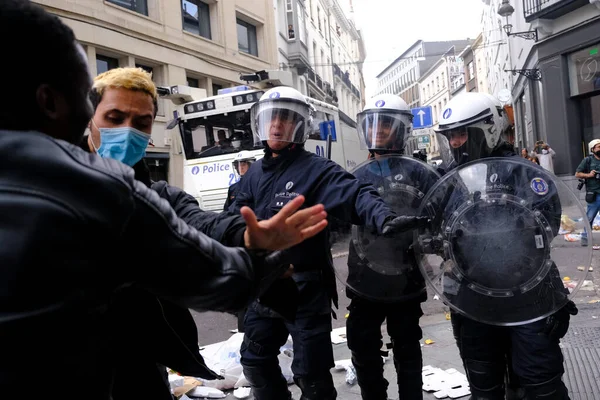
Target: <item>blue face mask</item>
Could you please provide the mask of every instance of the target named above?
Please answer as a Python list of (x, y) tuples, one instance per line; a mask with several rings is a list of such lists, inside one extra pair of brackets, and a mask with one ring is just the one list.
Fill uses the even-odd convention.
[(101, 146), (97, 149), (97, 153), (103, 158), (109, 158), (117, 160), (129, 166), (133, 166), (143, 158), (151, 136), (131, 127), (121, 127), (119, 128), (100, 128)]

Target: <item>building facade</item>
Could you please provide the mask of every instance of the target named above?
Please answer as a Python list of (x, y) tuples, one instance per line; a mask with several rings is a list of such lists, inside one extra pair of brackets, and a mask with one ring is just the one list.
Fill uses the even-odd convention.
[[(483, 62), (487, 67), (485, 75), (486, 85), (488, 93), (497, 97), (501, 90), (505, 89), (508, 90), (513, 87), (513, 77), (511, 73), (504, 71), (514, 69), (509, 59), (510, 55), (509, 50), (509, 42), (505, 33), (502, 28), (506, 23), (497, 13), (502, 0), (481, 0), (485, 3), (483, 11), (481, 23), (482, 33), (482, 42), (479, 48), (482, 54)], [(482, 78), (484, 74), (478, 74), (478, 78)]]
[(482, 47), (483, 41), (483, 34), (480, 34), (474, 41), (472, 45), (466, 47), (460, 55), (458, 56), (462, 58), (464, 65), (465, 91), (470, 92), (481, 92), (488, 93), (489, 91), (487, 77), (488, 68), (485, 55), (485, 48)]
[(419, 107), (423, 104), (421, 98), (422, 89), (418, 86), (421, 75), (428, 71), (452, 48), (458, 52), (462, 51), (466, 46), (470, 44), (471, 40), (464, 40), (433, 42), (427, 42), (419, 40), (412, 45), (395, 60), (384, 69), (381, 73), (377, 75), (377, 94), (386, 93), (396, 94), (403, 98), (411, 108)]
[(345, 3), (346, 0), (274, 0), (276, 12), (276, 23), (279, 68), (290, 71), (293, 77), (294, 87), (306, 95), (336, 105), (342, 112), (354, 120), (364, 101), (364, 80), (362, 72), (362, 64), (366, 56), (363, 40), (352, 19), (351, 12), (351, 3)]
[[(277, 46), (275, 35), (273, 3), (269, 0), (81, 0), (75, 2), (67, 0), (34, 0), (59, 17), (74, 30), (76, 37), (85, 46), (91, 72), (95, 75), (115, 67), (138, 66), (152, 72), (153, 78), (158, 85), (187, 85), (205, 89), (208, 96), (215, 94), (218, 89), (241, 84), (239, 74), (277, 68)], [(153, 179), (167, 179), (176, 186), (183, 186), (183, 155), (176, 130), (168, 131), (164, 128), (173, 115), (170, 101), (160, 100), (158, 113), (153, 130), (152, 139), (155, 147), (148, 147), (146, 159), (151, 170)]]
[(451, 97), (450, 90), (449, 63), (446, 57), (440, 57), (438, 61), (427, 71), (423, 74), (419, 80), (421, 106), (430, 106), (432, 110), (433, 125), (438, 125), (439, 115)]
[(529, 32), (531, 40), (513, 35), (509, 37), (510, 56), (516, 75), (511, 89), (517, 128), (517, 142), (520, 147), (532, 148), (537, 140), (544, 140), (557, 151), (554, 161), (555, 173), (574, 183), (573, 175), (578, 164), (587, 153), (587, 142), (600, 137), (600, 0), (512, 0), (508, 3), (514, 8), (514, 13), (506, 18), (504, 25), (512, 25), (512, 32)]

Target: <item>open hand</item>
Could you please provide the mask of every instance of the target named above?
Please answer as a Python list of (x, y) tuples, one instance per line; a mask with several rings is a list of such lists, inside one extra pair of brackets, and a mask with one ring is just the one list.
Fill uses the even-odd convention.
[(267, 220), (258, 221), (253, 211), (248, 207), (243, 207), (240, 211), (242, 216), (246, 222), (247, 226), (244, 236), (244, 242), (247, 249), (280, 250), (285, 249), (293, 246), (319, 233), (327, 226), (326, 213), (323, 205), (318, 205), (299, 211), (297, 211), (305, 200), (304, 196), (299, 196), (289, 202), (273, 217)]

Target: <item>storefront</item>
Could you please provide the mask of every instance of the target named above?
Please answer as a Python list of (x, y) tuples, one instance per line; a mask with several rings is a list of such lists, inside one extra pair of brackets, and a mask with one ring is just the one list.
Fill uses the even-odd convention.
[(600, 42), (598, 34), (600, 30), (600, 20), (597, 19), (588, 23), (539, 43), (530, 54), (530, 59), (537, 59), (535, 68), (541, 72), (541, 81), (527, 79), (526, 85), (528, 89), (523, 92), (526, 96), (528, 112), (527, 120), (523, 121), (523, 112), (520, 116), (519, 123), (525, 123), (525, 136), (532, 136), (528, 140), (545, 140), (557, 153), (554, 163), (555, 173), (566, 177), (574, 175), (575, 169), (587, 152), (587, 143), (594, 138), (600, 138)]
[[(581, 126), (581, 140), (584, 145), (594, 139), (600, 139), (600, 42), (596, 44), (573, 53), (569, 55), (569, 62), (570, 84), (571, 96), (579, 103)], [(584, 146), (583, 151), (587, 152)]]

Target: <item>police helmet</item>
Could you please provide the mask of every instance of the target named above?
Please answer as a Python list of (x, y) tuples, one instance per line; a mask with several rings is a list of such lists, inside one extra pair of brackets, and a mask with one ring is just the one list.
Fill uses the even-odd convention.
[(373, 151), (382, 150), (403, 150), (407, 141), (411, 134), (413, 117), (410, 109), (406, 102), (398, 96), (390, 94), (381, 94), (368, 100), (362, 112), (357, 115), (357, 127), (362, 147)]
[(451, 150), (468, 155), (469, 161), (482, 158), (501, 145), (503, 136), (506, 132), (509, 125), (508, 117), (501, 115), (499, 107), (501, 103), (497, 104), (484, 93), (463, 93), (449, 101), (439, 117), (439, 124), (436, 132), (443, 134), (448, 140)]
[(311, 132), (314, 109), (300, 92), (290, 87), (276, 87), (267, 91), (251, 109), (251, 125), (253, 133), (259, 142), (263, 142), (272, 140), (293, 143), (304, 143)]
[(249, 164), (250, 165), (257, 160), (256, 159), (256, 158), (251, 152), (243, 150), (245, 151), (240, 151), (236, 156), (232, 162), (232, 165), (236, 175), (240, 175), (239, 170), (239, 163), (241, 162), (245, 162)]

